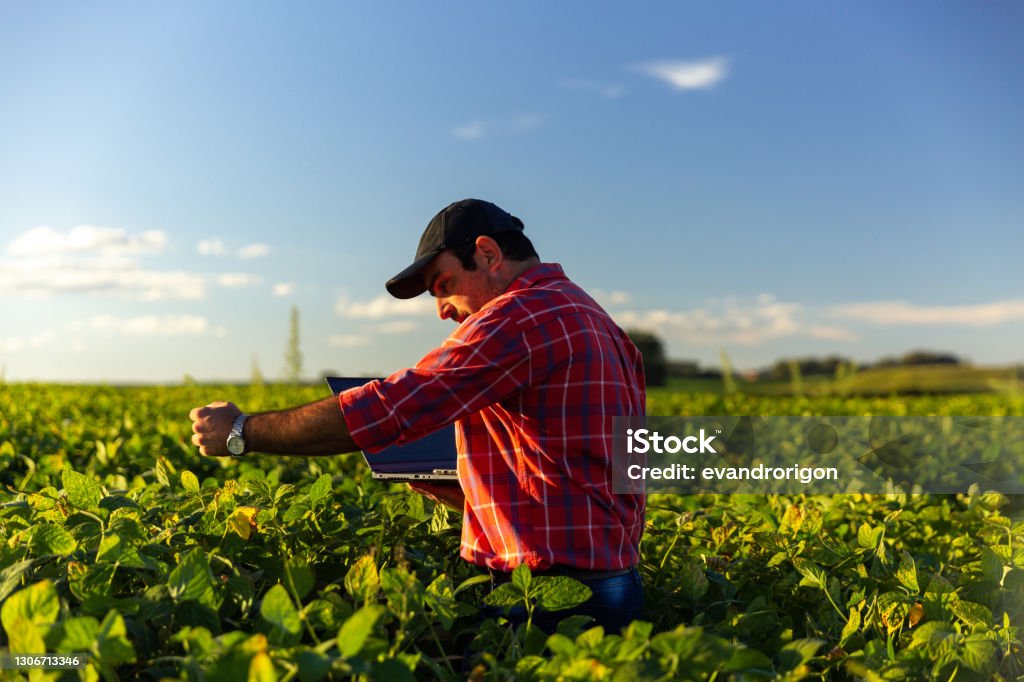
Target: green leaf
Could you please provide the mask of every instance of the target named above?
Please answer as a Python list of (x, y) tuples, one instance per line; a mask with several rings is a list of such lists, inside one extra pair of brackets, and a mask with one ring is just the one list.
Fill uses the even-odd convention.
[(101, 486), (91, 478), (76, 472), (66, 467), (62, 473), (62, 483), (70, 504), (77, 508), (88, 510), (98, 506), (104, 494)]
[(95, 618), (88, 616), (81, 616), (68, 619), (61, 623), (55, 634), (53, 648), (56, 652), (69, 653), (75, 653), (89, 651), (96, 640), (100, 625)]
[(195, 474), (188, 470), (183, 470), (180, 476), (180, 480), (183, 487), (187, 492), (194, 493), (198, 493), (200, 490), (200, 485), (198, 479)]
[(467, 604), (463, 604), (455, 599), (451, 579), (443, 573), (427, 586), (424, 597), (426, 603), (440, 621), (445, 630), (450, 630), (455, 620), (460, 616), (471, 615), (475, 610)]
[(49, 580), (43, 580), (15, 593), (5, 602), (0, 610), (0, 621), (9, 632), (19, 621), (26, 621), (35, 624), (50, 624), (55, 622), (59, 614), (59, 600), (56, 589)]
[(124, 663), (134, 662), (136, 658), (136, 653), (133, 646), (127, 636), (127, 631), (123, 617), (118, 612), (111, 610), (106, 616), (100, 625), (96, 638), (96, 648), (100, 662), (107, 666), (114, 667)]
[(865, 523), (859, 527), (857, 537), (859, 545), (866, 549), (876, 549), (880, 543), (884, 535), (884, 527), (872, 528), (869, 524)]
[(974, 633), (965, 637), (959, 652), (959, 658), (969, 669), (988, 678), (994, 672), (998, 664), (997, 648), (994, 642), (981, 633)]
[(951, 637), (955, 638), (957, 634), (948, 623), (937, 621), (930, 621), (920, 625), (913, 631), (910, 648), (925, 647), (931, 647)]
[(803, 639), (798, 639), (788, 643), (780, 650), (776, 657), (779, 662), (780, 671), (790, 671), (807, 662), (815, 655), (817, 651), (826, 642), (816, 639), (807, 638)]
[(276, 584), (267, 591), (260, 606), (260, 615), (275, 629), (271, 634), (271, 639), (274, 643), (285, 646), (297, 643), (301, 637), (302, 624), (298, 613), (284, 585)]
[(510, 583), (503, 583), (486, 595), (483, 600), (486, 605), (502, 608), (507, 608), (518, 605), (523, 605), (525, 598), (521, 591)]
[(184, 601), (193, 600), (216, 611), (220, 604), (220, 600), (215, 590), (215, 584), (210, 566), (205, 553), (202, 549), (197, 547), (181, 558), (180, 563), (171, 572), (167, 582), (167, 587), (171, 597), (177, 601)]
[(528, 595), (531, 581), (531, 572), (529, 568), (525, 563), (521, 563), (512, 571), (510, 584), (520, 591), (521, 594)]
[(7, 634), (9, 650), (13, 653), (45, 653), (43, 635), (58, 618), (60, 605), (56, 589), (49, 580), (43, 580), (15, 593), (5, 602), (0, 610), (0, 619)]
[(0, 571), (0, 604), (4, 601), (10, 593), (14, 591), (19, 586), (21, 577), (33, 563), (33, 559), (27, 559), (12, 564)]
[(558, 577), (539, 577), (533, 579), (535, 587), (538, 606), (547, 611), (558, 611), (576, 607), (590, 599), (593, 591), (583, 583), (568, 577)]
[(695, 604), (702, 598), (709, 588), (709, 582), (702, 566), (695, 561), (691, 560), (687, 560), (680, 568), (678, 577), (679, 583), (679, 591), (691, 604)]
[(332, 494), (332, 476), (329, 474), (322, 474), (314, 483), (310, 485), (308, 492), (308, 498), (314, 505), (327, 498)]
[(315, 585), (315, 578), (313, 570), (304, 560), (295, 557), (291, 557), (285, 563), (285, 579), (290, 587), (294, 590), (295, 594), (301, 599), (308, 595)]
[(349, 617), (342, 626), (337, 637), (337, 645), (342, 657), (347, 658), (358, 655), (377, 622), (386, 611), (384, 607), (377, 605), (369, 605), (358, 610)]
[(911, 593), (916, 594), (920, 591), (915, 562), (912, 556), (904, 550), (901, 557), (900, 564), (896, 572), (896, 577), (900, 584), (907, 588)]
[(403, 568), (384, 568), (380, 574), (381, 587), (386, 596), (389, 605), (398, 615), (405, 616), (422, 610), (424, 595), (424, 587), (416, 577)]
[(368, 602), (375, 599), (380, 585), (379, 577), (375, 561), (371, 555), (364, 555), (357, 560), (345, 575), (344, 586), (349, 595), (358, 601)]
[(459, 584), (454, 591), (455, 596), (466, 590), (479, 584), (490, 583), (492, 578), (488, 575), (477, 575), (468, 578)]
[(988, 547), (983, 547), (981, 551), (981, 563), (983, 578), (988, 581), (1001, 585), (1004, 577), (1004, 563), (1000, 556)]
[(33, 553), (42, 556), (49, 555), (66, 556), (74, 552), (77, 547), (77, 543), (73, 536), (62, 527), (55, 524), (42, 524), (32, 529), (31, 544)]
[(841, 646), (845, 645), (849, 639), (859, 632), (861, 624), (861, 617), (860, 610), (854, 607), (850, 607), (849, 612), (849, 616), (841, 634), (840, 641)]
[(277, 682), (278, 678), (272, 661), (269, 655), (262, 651), (255, 654), (252, 658), (249, 665), (246, 682)]
[(992, 626), (993, 622), (993, 615), (990, 609), (983, 605), (973, 602), (958, 599), (951, 602), (949, 606), (951, 611), (958, 617), (970, 625), (980, 624)]
[(812, 561), (796, 556), (793, 560), (793, 565), (803, 577), (800, 583), (801, 586), (809, 586), (818, 588), (823, 590), (827, 590), (827, 573), (820, 567)]

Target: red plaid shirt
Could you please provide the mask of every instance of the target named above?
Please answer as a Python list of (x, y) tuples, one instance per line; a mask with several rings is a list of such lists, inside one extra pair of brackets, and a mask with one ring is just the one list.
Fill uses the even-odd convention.
[(340, 394), (339, 400), (351, 434), (360, 448), (370, 451), (414, 440), (455, 421), (459, 479), (466, 498), (460, 555), (467, 561), (505, 572), (524, 562), (534, 570), (557, 565), (607, 571), (636, 565), (644, 520), (644, 496), (612, 494), (612, 417), (645, 414), (644, 374), (640, 354), (627, 336), (587, 294), (567, 278), (558, 264), (543, 264), (530, 269), (476, 313), (465, 319), (444, 343), (411, 368)]

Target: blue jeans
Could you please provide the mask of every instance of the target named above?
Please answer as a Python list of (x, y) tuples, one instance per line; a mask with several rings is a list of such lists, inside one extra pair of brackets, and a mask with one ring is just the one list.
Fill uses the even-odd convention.
[[(584, 615), (592, 617), (598, 625), (603, 626), (606, 634), (616, 634), (635, 619), (640, 617), (643, 604), (643, 584), (638, 569), (634, 567), (629, 573), (613, 577), (581, 581), (591, 589), (592, 595), (590, 599), (575, 608), (553, 612), (535, 609), (533, 623), (549, 634), (553, 633), (561, 620), (572, 615)], [(506, 616), (514, 627), (527, 621), (526, 607), (517, 606), (511, 608)], [(482, 610), (487, 617), (505, 616), (504, 609), (485, 606)]]

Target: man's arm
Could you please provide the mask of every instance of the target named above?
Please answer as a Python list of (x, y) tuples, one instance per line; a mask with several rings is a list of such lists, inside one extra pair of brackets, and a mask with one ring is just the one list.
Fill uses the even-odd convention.
[[(315, 402), (285, 410), (249, 415), (242, 430), (247, 452), (317, 456), (350, 452), (358, 449), (350, 434), (336, 395)], [(218, 402), (193, 409), (189, 416), (193, 423), (193, 444), (199, 447), (200, 454), (207, 456), (229, 456), (226, 446), (227, 437), (236, 418), (242, 411), (232, 403)]]

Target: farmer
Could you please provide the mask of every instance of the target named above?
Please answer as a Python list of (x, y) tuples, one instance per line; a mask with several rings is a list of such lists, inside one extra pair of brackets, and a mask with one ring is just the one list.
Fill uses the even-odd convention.
[(566, 575), (582, 581), (594, 591), (591, 599), (573, 611), (535, 615), (534, 622), (548, 630), (570, 612), (591, 615), (611, 633), (639, 616), (643, 592), (637, 567), (644, 516), (644, 497), (612, 493), (612, 417), (644, 414), (645, 394), (641, 355), (627, 336), (587, 294), (567, 278), (559, 265), (541, 262), (519, 219), (487, 201), (468, 199), (450, 204), (431, 220), (421, 238), (413, 263), (385, 284), (394, 297), (407, 300), (428, 291), (436, 298), (438, 315), (459, 324), (446, 341), (411, 368), (316, 402), (282, 411), (245, 415), (234, 404), (219, 402), (191, 410), (195, 443), (203, 455), (216, 456), (253, 452), (326, 456), (361, 449), (371, 452), (416, 439), (452, 422), (456, 423), (459, 485), (416, 484), (416, 490), (464, 511), (461, 557), (490, 571), (500, 583), (522, 562), (536, 575)]

